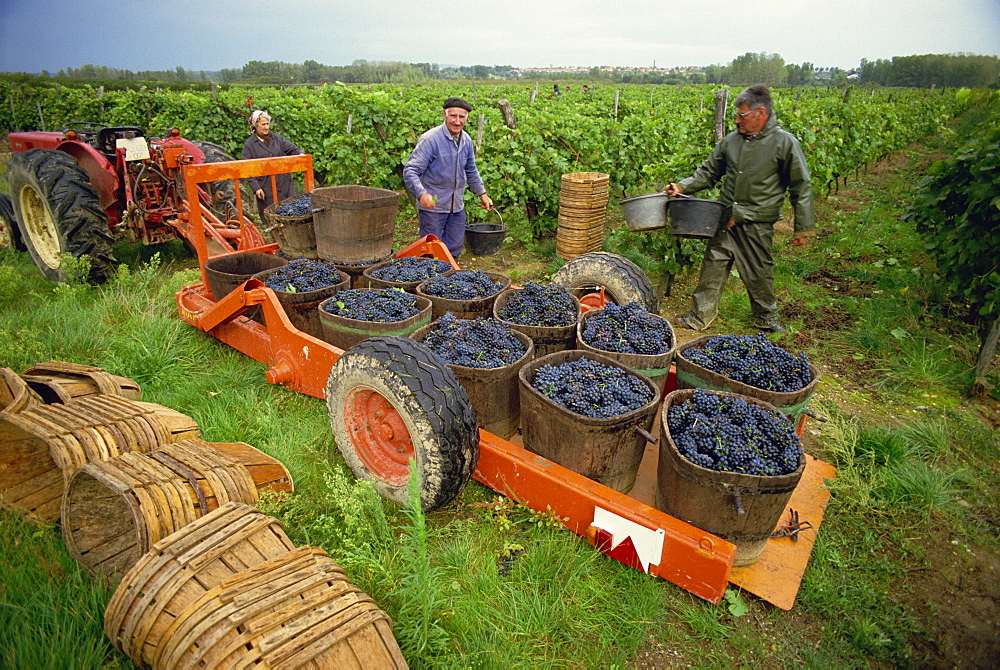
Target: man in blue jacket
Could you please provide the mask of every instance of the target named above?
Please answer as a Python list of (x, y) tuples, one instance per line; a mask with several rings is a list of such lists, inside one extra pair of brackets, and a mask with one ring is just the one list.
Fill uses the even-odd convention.
[(443, 107), (444, 123), (427, 131), (420, 137), (403, 170), (403, 178), (407, 189), (416, 200), (418, 212), (419, 236), (434, 234), (447, 246), (453, 257), (458, 258), (463, 249), (466, 220), (464, 205), (464, 192), (467, 185), (479, 198), (481, 207), (490, 211), (494, 204), (487, 194), (476, 165), (471, 137), (463, 130), (472, 106), (462, 98), (452, 97), (445, 100)]

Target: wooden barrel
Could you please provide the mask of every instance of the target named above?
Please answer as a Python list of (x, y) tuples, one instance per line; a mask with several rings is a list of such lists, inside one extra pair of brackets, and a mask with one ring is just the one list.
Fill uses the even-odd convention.
[[(489, 317), (493, 315), (492, 308), (496, 298), (502, 291), (508, 289), (511, 283), (510, 278), (497, 273), (485, 272), (487, 276), (496, 283), (501, 284), (501, 288), (491, 295), (472, 299), (452, 299), (426, 293), (426, 285), (432, 278), (419, 283), (414, 290), (415, 294), (430, 299), (432, 306), (432, 318), (436, 319), (448, 312), (460, 319), (473, 319), (479, 317)], [(451, 270), (443, 273), (440, 277), (449, 277), (454, 275), (457, 270)]]
[(59, 521), (61, 500), (66, 482), (76, 469), (94, 461), (108, 460), (127, 452), (148, 452), (166, 444), (200, 436), (197, 424), (189, 417), (161, 405), (128, 400), (119, 396), (93, 395), (65, 404), (41, 405), (16, 414), (0, 412), (0, 507), (20, 510), (38, 521), (53, 522)]
[(389, 669), (407, 668), (406, 662), (392, 633), (389, 617), (343, 573), (322, 549), (303, 546), (224, 580), (191, 603), (175, 620), (165, 633), (153, 665), (160, 668), (300, 667), (350, 669), (382, 668)]
[(97, 394), (118, 395), (133, 400), (141, 400), (141, 389), (134, 380), (109, 373), (102, 368), (60, 361), (50, 361), (34, 365), (20, 374), (26, 381), (47, 403), (67, 403), (79, 398)]
[(318, 259), (313, 216), (311, 210), (308, 214), (296, 216), (287, 216), (279, 215), (276, 210), (281, 205), (295, 202), (303, 195), (299, 194), (268, 206), (263, 210), (263, 217), (267, 225), (265, 232), (272, 232), (282, 252), (289, 256)]
[(417, 313), (403, 320), (382, 323), (378, 322), (366, 321), (345, 317), (325, 311), (324, 304), (336, 299), (335, 295), (319, 305), (319, 317), (323, 327), (323, 340), (341, 349), (345, 350), (367, 338), (377, 336), (397, 336), (406, 337), (431, 321), (431, 302), (426, 298), (415, 296)]
[[(667, 419), (670, 407), (686, 400), (695, 392), (695, 388), (672, 391), (666, 396), (662, 408), (657, 479), (656, 508), (733, 543), (737, 549), (734, 566), (749, 565), (760, 558), (805, 468), (805, 455), (800, 455), (798, 468), (788, 475), (761, 476), (711, 470), (694, 464), (681, 454), (671, 436)], [(738, 398), (763, 407), (780, 416), (775, 407), (761, 400), (737, 394), (712, 391), (716, 395)]]
[[(288, 262), (284, 259), (273, 254), (258, 252), (239, 252), (209, 259), (204, 265), (204, 270), (213, 299), (218, 302), (257, 273), (283, 266)], [(245, 311), (246, 317), (263, 324), (263, 311), (258, 304)]]
[(0, 367), (0, 415), (18, 413), (45, 403), (40, 395), (28, 385), (27, 381), (17, 374), (11, 368)]
[[(525, 448), (619, 492), (626, 493), (633, 487), (649, 433), (655, 420), (659, 398), (657, 386), (650, 380), (618, 362), (599, 354), (574, 350), (553, 353), (534, 360), (523, 366), (519, 372), (522, 434)], [(589, 418), (573, 412), (549, 399), (531, 385), (535, 375), (543, 365), (555, 365), (586, 358), (605, 365), (619, 368), (639, 378), (650, 390), (651, 400), (644, 406), (619, 416), (606, 418)]]
[[(478, 426), (484, 430), (502, 438), (507, 439), (515, 434), (520, 424), (520, 393), (518, 375), (521, 368), (534, 358), (534, 347), (531, 338), (523, 333), (512, 329), (513, 334), (525, 347), (526, 351), (518, 360), (509, 365), (497, 368), (475, 368), (451, 364), (447, 364), (466, 391), (475, 412)], [(432, 323), (421, 328), (412, 334), (411, 338), (422, 343), (426, 337), (434, 328), (436, 324)]]
[(820, 378), (819, 368), (810, 363), (811, 381), (804, 388), (791, 392), (782, 392), (770, 391), (736, 381), (690, 361), (683, 355), (689, 350), (703, 347), (716, 336), (709, 335), (694, 339), (677, 347), (677, 354), (675, 358), (677, 385), (677, 389), (690, 389), (697, 388), (716, 391), (725, 391), (762, 400), (772, 405), (795, 422), (800, 418), (817, 386)]
[(227, 502), (256, 503), (262, 490), (292, 493), (293, 485), (287, 469), (277, 460), (244, 443), (210, 443), (195, 439), (166, 445), (147, 453), (127, 453), (110, 460), (90, 463), (76, 470), (70, 478), (62, 500), (62, 533), (69, 552), (85, 571), (94, 576), (103, 575), (114, 583), (155, 543)]
[[(320, 304), (340, 290), (345, 290), (350, 287), (351, 279), (345, 272), (338, 270), (339, 276), (338, 282), (312, 291), (294, 292), (273, 289), (289, 320), (294, 327), (317, 338), (322, 339), (323, 335), (323, 329), (318, 309)], [(280, 270), (280, 267), (256, 274), (254, 277), (265, 283), (269, 275)]]
[(112, 644), (138, 664), (152, 664), (158, 658), (166, 631), (189, 606), (224, 580), (284, 554), (294, 548), (278, 520), (263, 514), (249, 505), (238, 503), (227, 503), (154, 544), (123, 577), (105, 611), (105, 632)]
[(580, 304), (579, 299), (571, 295), (575, 305), (577, 317), (569, 324), (562, 326), (537, 326), (518, 323), (504, 319), (500, 314), (504, 307), (518, 289), (507, 289), (499, 294), (495, 299), (493, 306), (493, 316), (502, 321), (512, 329), (524, 333), (532, 339), (534, 346), (534, 358), (538, 358), (553, 353), (573, 349), (576, 344), (577, 323), (580, 315)]
[(587, 320), (601, 314), (603, 310), (592, 310), (582, 314), (578, 324), (577, 333), (577, 348), (583, 351), (587, 351), (599, 354), (620, 362), (652, 380), (659, 389), (659, 394), (662, 398), (674, 354), (674, 347), (676, 340), (668, 321), (664, 320), (671, 333), (671, 347), (668, 351), (661, 354), (641, 354), (607, 351), (590, 345), (584, 340), (583, 335)]
[(390, 190), (359, 185), (342, 185), (316, 188), (311, 193), (314, 210), (314, 229), (319, 257), (339, 263), (361, 263), (385, 257), (391, 253), (400, 196)]

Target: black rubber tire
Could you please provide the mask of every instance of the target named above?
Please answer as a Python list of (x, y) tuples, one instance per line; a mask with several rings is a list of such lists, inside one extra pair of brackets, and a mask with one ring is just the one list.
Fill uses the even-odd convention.
[(24, 243), (35, 264), (48, 280), (62, 282), (68, 280), (61, 263), (61, 255), (68, 253), (74, 257), (89, 256), (90, 263), (89, 281), (98, 285), (114, 275), (116, 263), (112, 252), (113, 236), (108, 227), (107, 217), (100, 205), (99, 198), (86, 173), (71, 156), (61, 151), (45, 149), (33, 149), (14, 153), (8, 164), (9, 169), (7, 177), (15, 216)]
[[(227, 214), (224, 202), (229, 200), (235, 207), (235, 192), (232, 180), (206, 183), (202, 185), (213, 199), (217, 200), (221, 198), (222, 202), (214, 207), (217, 216), (222, 218)], [(198, 147), (204, 154), (206, 163), (225, 162), (237, 160), (225, 151), (223, 147), (211, 142), (200, 140), (193, 140), (192, 143)], [(241, 198), (245, 216), (256, 221), (256, 198), (247, 180), (243, 179), (240, 183)]]
[(659, 303), (657, 292), (644, 272), (631, 261), (619, 255), (606, 252), (590, 252), (572, 259), (556, 272), (552, 279), (552, 283), (559, 284), (568, 289), (590, 289), (599, 290), (600, 286), (605, 286), (605, 296), (620, 305), (637, 301), (650, 313), (659, 313)]
[(356, 477), (373, 482), (381, 496), (403, 506), (409, 506), (409, 492), (405, 474), (392, 480), (367, 465), (359, 452), (356, 434), (363, 428), (349, 425), (349, 404), (356, 390), (361, 393), (373, 391), (384, 397), (405, 423), (420, 479), (420, 500), (423, 511), (434, 510), (454, 500), (464, 489), (476, 467), (479, 455), (479, 435), (475, 412), (463, 387), (445, 362), (425, 346), (409, 338), (390, 336), (376, 336), (362, 341), (346, 351), (331, 369), (326, 390), (328, 416), (337, 445)]
[(9, 196), (0, 193), (0, 248), (9, 248), (18, 251), (25, 251), (26, 249), (20, 235), (13, 209), (13, 205)]

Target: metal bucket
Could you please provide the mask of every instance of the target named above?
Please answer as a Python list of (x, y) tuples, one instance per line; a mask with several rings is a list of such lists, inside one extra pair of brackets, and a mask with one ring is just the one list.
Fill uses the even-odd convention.
[(659, 229), (666, 227), (667, 223), (667, 203), (670, 197), (665, 193), (653, 193), (624, 199), (619, 202), (628, 230), (635, 232)]
[(667, 205), (670, 221), (671, 233), (680, 238), (709, 239), (717, 234), (722, 224), (722, 218), (725, 208), (720, 202), (689, 197), (671, 198)]

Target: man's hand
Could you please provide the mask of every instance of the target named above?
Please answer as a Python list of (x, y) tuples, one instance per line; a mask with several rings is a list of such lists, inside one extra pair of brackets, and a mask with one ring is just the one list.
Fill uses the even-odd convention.
[(265, 194), (263, 189), (258, 189), (254, 192), (256, 197), (256, 198), (260, 200), (264, 200), (265, 198)]
[(666, 194), (671, 197), (676, 197), (683, 194), (683, 190), (679, 183), (668, 183), (663, 189)]
[(481, 201), (479, 205), (480, 207), (490, 212), (493, 208), (493, 200), (485, 193), (480, 196)]
[(792, 245), (796, 247), (803, 247), (807, 246), (807, 243), (810, 237), (806, 236), (801, 236), (799, 237), (795, 237), (792, 241)]
[(731, 217), (727, 225), (726, 226), (725, 230), (729, 231), (730, 230), (736, 225), (735, 217)]
[(424, 193), (419, 199), (420, 204), (423, 208), (427, 210), (433, 210), (436, 206), (436, 198), (429, 193)]

